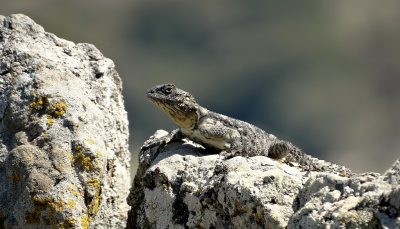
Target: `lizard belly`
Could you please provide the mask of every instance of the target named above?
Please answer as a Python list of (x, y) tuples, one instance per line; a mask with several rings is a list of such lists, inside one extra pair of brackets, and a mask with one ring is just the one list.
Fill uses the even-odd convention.
[(198, 130), (193, 130), (181, 128), (181, 132), (188, 138), (193, 141), (207, 147), (211, 146), (218, 149), (225, 150), (229, 150), (230, 146), (229, 139), (225, 138), (207, 138)]

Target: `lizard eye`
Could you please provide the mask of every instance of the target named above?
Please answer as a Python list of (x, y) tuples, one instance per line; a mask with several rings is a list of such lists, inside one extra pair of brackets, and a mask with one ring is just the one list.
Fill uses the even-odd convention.
[(169, 94), (173, 91), (172, 90), (171, 88), (167, 88), (163, 91), (167, 94)]

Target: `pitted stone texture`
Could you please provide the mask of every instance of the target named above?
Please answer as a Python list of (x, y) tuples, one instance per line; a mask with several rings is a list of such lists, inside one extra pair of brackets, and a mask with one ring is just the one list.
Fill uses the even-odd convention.
[(121, 93), (122, 84), (112, 60), (106, 58), (91, 44), (77, 44), (57, 37), (53, 34), (45, 32), (43, 28), (26, 16), (18, 14), (7, 17), (0, 16), (0, 228), (42, 228), (62, 227), (67, 228), (124, 228), (128, 208), (126, 201), (129, 180), (128, 123)]
[[(359, 174), (350, 178), (327, 172), (306, 172), (290, 165), (283, 164), (268, 157), (258, 156), (246, 158), (238, 156), (228, 160), (221, 160), (218, 154), (206, 150), (200, 146), (185, 140), (185, 142), (173, 142), (156, 152), (150, 149), (140, 156), (140, 165), (138, 170), (144, 173), (138, 173), (131, 191), (129, 204), (133, 206), (130, 212), (127, 228), (318, 228), (400, 228), (399, 192), (400, 186), (398, 185), (400, 160), (383, 175), (372, 173)], [(159, 138), (166, 134), (160, 131), (154, 136)], [(158, 155), (151, 161), (154, 155)]]

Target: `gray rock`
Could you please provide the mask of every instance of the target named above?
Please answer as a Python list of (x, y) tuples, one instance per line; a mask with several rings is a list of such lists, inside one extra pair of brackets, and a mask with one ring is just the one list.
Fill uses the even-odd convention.
[[(143, 153), (139, 159), (140, 163), (128, 201), (132, 207), (129, 213), (127, 228), (304, 228), (400, 228), (400, 159), (383, 175), (372, 173), (358, 174), (350, 178), (327, 172), (306, 172), (292, 164), (288, 165), (267, 157), (259, 156), (246, 158), (238, 156), (228, 160), (221, 160), (218, 156), (187, 140), (186, 142), (173, 142), (157, 151), (153, 147)], [(159, 131), (151, 138), (164, 136), (166, 132)]]
[(77, 44), (57, 37), (53, 34), (45, 32), (43, 28), (26, 16), (17, 14), (8, 17), (0, 16), (0, 228), (121, 228), (125, 226), (128, 207), (126, 203), (129, 187), (129, 179), (128, 122), (123, 103), (121, 80), (112, 61), (106, 58), (92, 44)]

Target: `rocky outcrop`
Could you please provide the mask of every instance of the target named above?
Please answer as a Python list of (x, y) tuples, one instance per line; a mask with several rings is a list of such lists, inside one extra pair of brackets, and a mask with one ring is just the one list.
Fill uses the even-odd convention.
[(45, 32), (43, 28), (26, 16), (16, 14), (8, 17), (0, 16), (0, 228), (124, 228), (128, 207), (126, 203), (129, 180), (128, 123), (121, 93), (122, 89), (121, 80), (112, 61), (106, 58), (91, 44), (77, 44), (57, 37), (53, 34)]
[[(159, 149), (152, 148), (144, 152), (139, 159), (140, 164), (127, 202), (132, 206), (129, 213), (128, 228), (275, 228), (379, 228), (400, 228), (400, 159), (384, 174), (370, 173), (358, 174), (350, 178), (327, 172), (308, 172), (292, 165), (283, 164), (267, 157), (259, 156), (246, 158), (238, 156), (228, 160), (221, 160), (217, 154), (211, 154), (200, 146), (189, 141), (184, 142), (173, 142)], [(152, 138), (159, 138), (167, 133), (159, 130)]]

